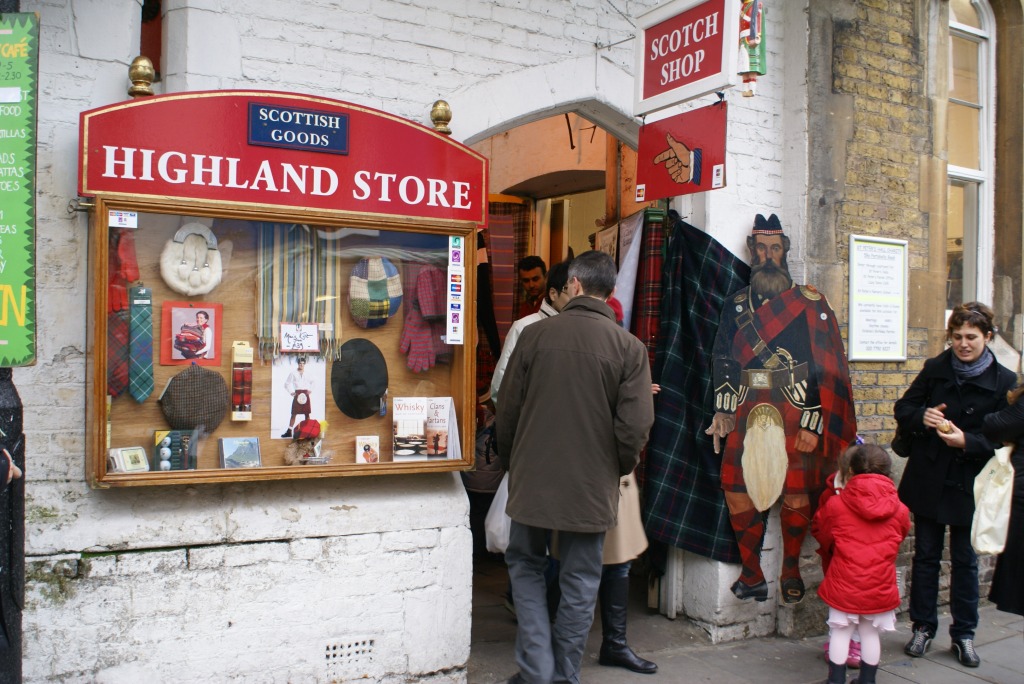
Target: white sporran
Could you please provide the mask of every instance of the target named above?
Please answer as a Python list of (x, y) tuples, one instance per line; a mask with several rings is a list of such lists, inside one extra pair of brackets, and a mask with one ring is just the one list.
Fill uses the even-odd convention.
[(748, 494), (758, 511), (766, 511), (782, 494), (789, 465), (782, 417), (778, 409), (769, 404), (759, 404), (750, 413), (747, 418), (741, 463)]
[(185, 225), (179, 229), (173, 238), (166, 243), (160, 258), (161, 275), (168, 287), (176, 292), (189, 296), (207, 294), (220, 284), (222, 276), (222, 261), (216, 237), (207, 226), (194, 222)]

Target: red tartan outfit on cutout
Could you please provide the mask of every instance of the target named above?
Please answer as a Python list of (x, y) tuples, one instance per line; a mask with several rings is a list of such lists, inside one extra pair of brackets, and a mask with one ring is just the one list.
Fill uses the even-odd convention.
[[(732, 307), (725, 313), (716, 339), (715, 362), (715, 412), (736, 414), (736, 429), (727, 437), (722, 464), (722, 487), (727, 491), (746, 492), (741, 463), (747, 416), (756, 405), (767, 402), (778, 408), (783, 417), (789, 461), (784, 494), (811, 493), (821, 489), (838, 456), (856, 437), (856, 425), (845, 350), (834, 314), (824, 296), (811, 286), (794, 286), (753, 311), (748, 287), (732, 297)], [(797, 433), (802, 427), (822, 436), (815, 451), (808, 455), (797, 454), (794, 448)], [(773, 353), (784, 362), (784, 368), (770, 371), (761, 358)], [(764, 342), (765, 350), (759, 355), (755, 350), (759, 340)]]

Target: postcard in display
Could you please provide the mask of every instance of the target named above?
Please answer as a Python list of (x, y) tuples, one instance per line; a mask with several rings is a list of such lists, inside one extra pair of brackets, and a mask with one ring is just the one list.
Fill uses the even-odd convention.
[(357, 436), (355, 443), (355, 461), (360, 464), (373, 463), (378, 463), (380, 458), (379, 451), (380, 451), (379, 438), (376, 434), (367, 436)]
[(146, 450), (142, 447), (124, 447), (110, 449), (108, 456), (108, 471), (113, 472), (145, 472), (150, 470), (150, 466), (148, 456)]
[(245, 468), (260, 467), (261, 463), (260, 457), (259, 440), (255, 437), (242, 437), (238, 438), (221, 438), (220, 443), (220, 451), (221, 467), (226, 468)]
[(453, 459), (461, 459), (454, 403), (450, 397), (396, 397), (393, 401), (394, 439), (393, 457), (395, 462)]

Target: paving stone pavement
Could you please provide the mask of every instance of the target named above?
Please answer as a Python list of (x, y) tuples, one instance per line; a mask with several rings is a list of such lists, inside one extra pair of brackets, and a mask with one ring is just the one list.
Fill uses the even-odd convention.
[[(633, 592), (628, 623), (628, 641), (636, 652), (660, 665), (655, 675), (639, 675), (620, 668), (601, 667), (597, 662), (601, 628), (596, 620), (589, 638), (582, 671), (583, 684), (746, 684), (750, 683), (795, 684), (819, 684), (828, 677), (823, 652), (825, 635), (804, 639), (769, 637), (712, 645), (704, 632), (684, 618), (670, 620), (646, 607), (641, 587)], [(901, 618), (897, 632), (883, 634), (882, 663), (876, 680), (881, 684), (915, 683), (926, 684), (972, 684), (979, 681), (994, 684), (1024, 684), (1024, 618), (983, 605), (975, 643), (983, 663), (976, 670), (961, 667), (949, 649), (948, 614), (942, 617), (939, 634), (924, 658), (909, 658), (902, 651), (911, 635), (907, 620)], [(474, 595), (472, 641), (468, 678), (469, 684), (492, 684), (507, 681), (517, 670), (514, 660), (515, 620), (503, 603), (507, 577), (502, 561), (491, 557), (478, 559), (474, 577)], [(854, 678), (856, 670), (849, 671), (848, 680)]]

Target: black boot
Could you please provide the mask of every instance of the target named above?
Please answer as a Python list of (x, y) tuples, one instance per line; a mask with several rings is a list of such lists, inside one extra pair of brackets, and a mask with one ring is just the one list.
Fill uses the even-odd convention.
[(846, 684), (846, 674), (847, 666), (844, 664), (838, 665), (830, 661), (829, 662), (829, 674), (826, 684)]
[(878, 664), (872, 665), (868, 665), (862, 661), (858, 677), (852, 680), (849, 684), (876, 684), (876, 675), (878, 668)]
[(599, 655), (599, 665), (621, 667), (637, 673), (646, 674), (654, 674), (658, 669), (657, 665), (636, 655), (626, 642), (626, 632), (629, 577), (603, 576), (599, 588), (599, 599), (602, 628), (602, 643)]

